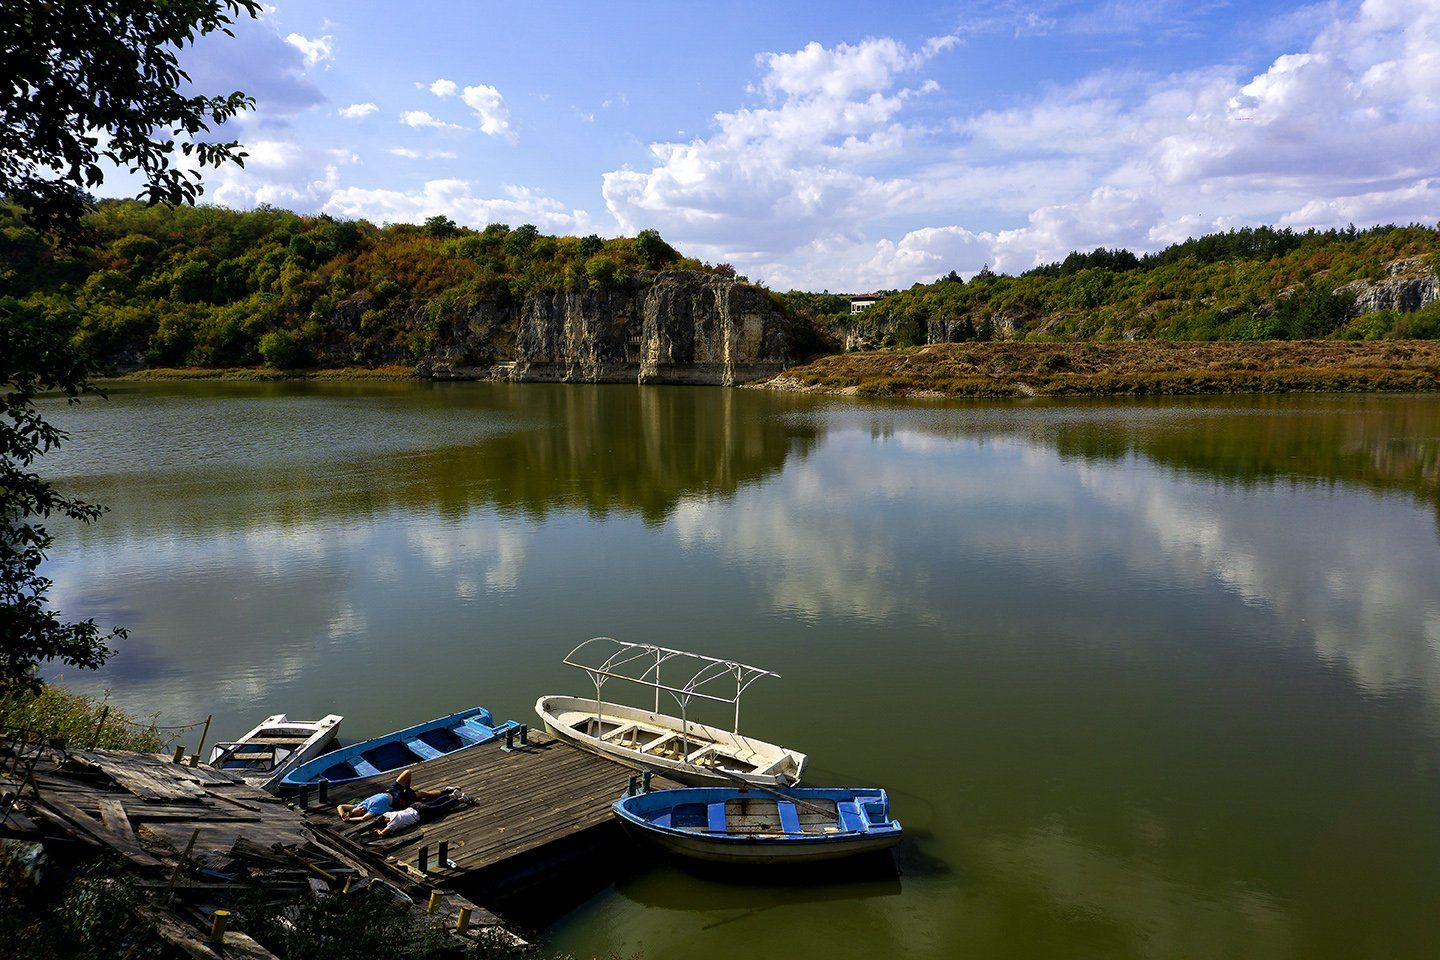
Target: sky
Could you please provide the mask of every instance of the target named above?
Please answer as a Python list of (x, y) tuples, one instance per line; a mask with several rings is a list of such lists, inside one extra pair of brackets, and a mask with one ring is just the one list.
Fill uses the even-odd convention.
[[(533, 223), (546, 232), (616, 235), (653, 227), (689, 256), (725, 263), (773, 287), (858, 292), (991, 268), (1012, 273), (1097, 245), (1147, 250), (1215, 230), (1266, 223), (1301, 228), (1440, 220), (1440, 0), (1367, 0), (1361, 3), (1090, 2), (985, 0), (969, 3), (613, 2), (459, 3), (280, 0), (258, 20), (202, 40), (182, 58), (197, 90), (254, 94), (257, 109), (219, 129), (248, 148), (247, 166), (207, 173), (205, 202), (245, 209), (261, 203), (388, 224), (444, 214), (466, 225)], [(122, 196), (135, 187), (118, 175), (101, 192)]]

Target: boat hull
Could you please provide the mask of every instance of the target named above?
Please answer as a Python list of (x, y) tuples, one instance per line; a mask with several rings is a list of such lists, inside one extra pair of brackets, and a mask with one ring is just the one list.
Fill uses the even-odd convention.
[(805, 788), (764, 791), (729, 788), (681, 788), (622, 798), (614, 804), (614, 811), (630, 833), (642, 836), (675, 855), (715, 863), (761, 865), (802, 864), (864, 856), (893, 848), (903, 839), (900, 824), (889, 818), (888, 798), (882, 790), (843, 788)]
[[(601, 702), (597, 717), (596, 700), (550, 695), (537, 700), (536, 711), (550, 735), (633, 769), (654, 771), (679, 782), (696, 786), (733, 786), (737, 780), (764, 786), (784, 786), (800, 782), (807, 759), (805, 755), (779, 746), (701, 724), (691, 722), (683, 731), (681, 719), (625, 705)], [(660, 751), (668, 747), (677, 749), (668, 756)]]
[(504, 736), (505, 731), (520, 726), (514, 720), (496, 724), (488, 710), (477, 707), (409, 727), (324, 754), (296, 767), (278, 782), (281, 789), (291, 791), (325, 782), (332, 788), (351, 786), (385, 777), (404, 769), (490, 743)]

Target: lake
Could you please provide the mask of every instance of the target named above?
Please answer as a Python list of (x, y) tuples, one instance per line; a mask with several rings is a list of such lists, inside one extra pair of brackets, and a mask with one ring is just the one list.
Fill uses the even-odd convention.
[(1317, 396), (894, 405), (713, 388), (413, 383), (115, 384), (109, 400), (47, 407), (73, 441), (44, 465), (68, 489), (112, 508), (90, 528), (63, 528), (49, 570), (63, 611), (131, 628), (108, 667), (64, 682), (173, 724), (215, 714), (213, 737), (234, 737), (267, 713), (342, 714), (351, 740), (476, 704), (529, 723), (539, 694), (584, 692), (589, 681), (559, 659), (594, 634), (696, 649), (777, 670), (746, 694), (743, 729), (810, 754), (810, 782), (887, 786), (907, 834), (896, 877), (842, 877), (827, 885), (725, 882), (642, 856), (544, 933), (550, 946), (584, 955), (1057, 958), (1390, 958), (1440, 955), (1440, 396)]

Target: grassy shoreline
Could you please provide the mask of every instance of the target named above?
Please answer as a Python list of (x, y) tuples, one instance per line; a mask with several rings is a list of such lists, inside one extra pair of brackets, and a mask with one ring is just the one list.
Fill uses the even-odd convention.
[(1325, 341), (1183, 342), (1157, 341), (1137, 343), (958, 343), (830, 355), (790, 368), (756, 388), (846, 396), (915, 398), (1168, 395), (1300, 392), (1415, 392), (1440, 390), (1440, 341)]

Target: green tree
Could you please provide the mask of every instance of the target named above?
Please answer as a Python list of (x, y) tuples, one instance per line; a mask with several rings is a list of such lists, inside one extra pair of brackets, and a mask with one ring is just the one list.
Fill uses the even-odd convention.
[(504, 241), (504, 248), (507, 254), (517, 257), (525, 256), (539, 236), (539, 230), (532, 224), (524, 224), (508, 234)]
[(454, 236), (459, 230), (458, 225), (450, 218), (444, 215), (437, 214), (426, 219), (421, 227), (425, 234), (436, 239), (444, 239)]
[(174, 164), (176, 148), (199, 168), (244, 162), (239, 142), (218, 142), (202, 136), (254, 103), (240, 91), (216, 96), (181, 91), (190, 78), (177, 62), (180, 51), (201, 36), (229, 29), (237, 17), (258, 15), (261, 0), (7, 0), (0, 22), (0, 43), (7, 80), (0, 84), (0, 194), (23, 205), (34, 225), (74, 236), (91, 201), (87, 192), (102, 183), (106, 163), (138, 171), (144, 181), (140, 195), (152, 203), (193, 203), (201, 191), (201, 169), (183, 170)]
[(679, 253), (663, 239), (657, 230), (648, 229), (638, 232), (634, 242), (636, 253), (643, 265), (653, 270), (680, 259)]

